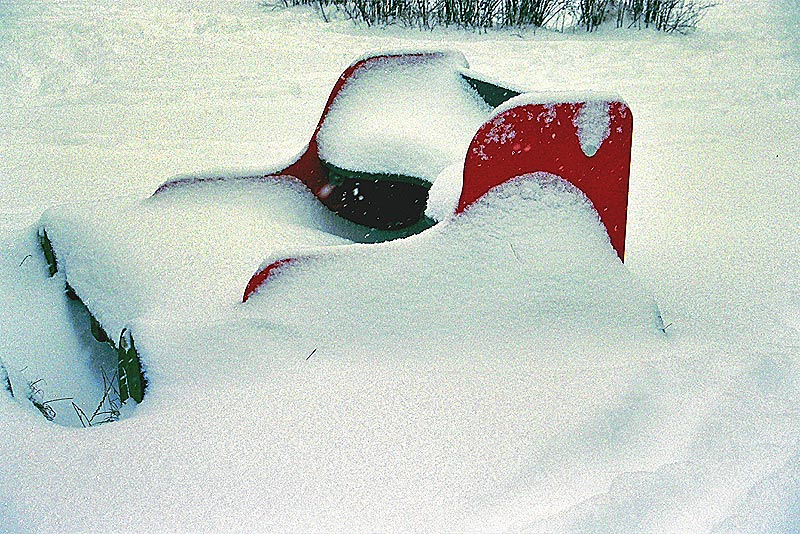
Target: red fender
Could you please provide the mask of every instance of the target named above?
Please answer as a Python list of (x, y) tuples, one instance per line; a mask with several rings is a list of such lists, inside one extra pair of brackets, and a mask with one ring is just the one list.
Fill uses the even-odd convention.
[(594, 155), (586, 155), (581, 146), (576, 118), (587, 102), (544, 104), (524, 104), (501, 112), (481, 127), (473, 139), (466, 157), (462, 191), (456, 213), (461, 213), (491, 189), (517, 176), (541, 171), (559, 176), (579, 188), (593, 204), (607, 230), (612, 245), (622, 261), (624, 257), (633, 120), (631, 111), (624, 102), (608, 102), (609, 132)]
[(278, 260), (259, 270), (252, 276), (247, 285), (244, 292), (242, 302), (246, 302), (250, 297), (254, 293), (271, 277), (276, 274), (282, 267), (290, 265), (296, 262), (298, 259), (290, 257)]

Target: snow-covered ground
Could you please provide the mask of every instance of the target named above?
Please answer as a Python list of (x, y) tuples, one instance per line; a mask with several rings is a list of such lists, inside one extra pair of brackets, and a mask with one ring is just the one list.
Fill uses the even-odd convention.
[[(146, 531), (398, 530), (455, 531), (783, 532), (800, 530), (800, 127), (800, 6), (787, 0), (722, 0), (691, 37), (609, 30), (591, 34), (369, 30), (339, 20), (326, 25), (310, 10), (271, 11), (246, 0), (169, 3), (76, 1), (0, 4), (0, 276), (0, 355), (18, 391), (33, 382), (41, 401), (69, 396), (90, 412), (103, 384), (87, 383), (88, 369), (113, 366), (113, 359), (73, 326), (81, 312), (59, 294), (63, 279), (49, 279), (35, 240), (35, 223), (47, 208), (119, 197), (145, 198), (168, 176), (226, 168), (258, 168), (292, 157), (309, 138), (333, 83), (347, 64), (367, 50), (440, 47), (462, 51), (474, 70), (531, 90), (616, 92), (625, 98), (635, 115), (626, 265), (630, 274), (604, 267), (602, 281), (625, 281), (656, 299), (668, 326), (665, 336), (611, 320), (586, 325), (565, 312), (564, 302), (591, 301), (590, 294), (547, 285), (539, 308), (523, 304), (499, 326), (473, 309), (432, 316), (434, 299), (452, 298), (439, 284), (402, 273), (410, 305), (422, 309), (420, 328), (392, 331), (385, 313), (387, 278), (359, 286), (356, 273), (307, 273), (275, 294), (282, 304), (272, 316), (267, 293), (215, 320), (140, 329), (151, 383), (146, 400), (115, 423), (86, 430), (47, 422), (23, 396), (0, 396), (0, 530), (62, 532), (138, 529)], [(365, 308), (346, 316), (331, 314), (305, 324), (299, 305), (330, 287), (362, 294)], [(434, 230), (409, 243), (419, 270), (429, 240), (442, 239), (444, 258), (465, 228)], [(63, 425), (77, 425), (69, 400), (50, 403)], [(465, 331), (457, 325), (465, 316), (481, 329)], [(476, 278), (454, 281), (466, 295)], [(400, 257), (402, 245), (390, 245), (382, 255)], [(565, 250), (565, 262), (587, 257)], [(576, 251), (592, 249), (575, 236)], [(594, 308), (581, 317), (602, 317)]]

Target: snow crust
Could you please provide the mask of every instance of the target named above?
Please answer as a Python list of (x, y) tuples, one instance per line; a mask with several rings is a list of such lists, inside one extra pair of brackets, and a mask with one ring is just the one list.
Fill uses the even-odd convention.
[(369, 63), (355, 72), (334, 102), (318, 134), (319, 150), (322, 159), (340, 167), (351, 170), (407, 175), (432, 181), (447, 165), (464, 160), (468, 145), (478, 128), (488, 117), (491, 109), (460, 76), (459, 68), (464, 66), (464, 57), (457, 54), (443, 54), (438, 57), (420, 58), (388, 58)]

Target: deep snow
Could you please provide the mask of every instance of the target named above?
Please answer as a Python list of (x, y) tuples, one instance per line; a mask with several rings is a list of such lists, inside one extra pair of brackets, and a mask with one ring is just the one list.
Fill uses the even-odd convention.
[[(609, 30), (595, 34), (416, 32), (356, 29), (344, 21), (324, 24), (310, 11), (259, 10), (252, 2), (208, 2), (166, 6), (159, 2), (36, 2), (0, 5), (0, 180), (2, 196), (0, 355), (17, 387), (39, 379), (47, 398), (74, 396), (88, 407), (98, 388), (85, 380), (89, 369), (109, 361), (87, 338), (76, 338), (58, 278), (48, 280), (31, 228), (49, 206), (123, 196), (144, 199), (169, 175), (231, 167), (252, 168), (288, 159), (308, 140), (334, 80), (356, 55), (373, 48), (441, 47), (460, 50), (475, 70), (522, 87), (548, 91), (614, 91), (627, 100), (635, 117), (626, 267), (657, 301), (668, 326), (666, 337), (611, 325), (575, 329), (559, 310), (541, 310), (529, 331), (518, 317), (509, 331), (492, 327), (467, 333), (450, 325), (432, 346), (353, 330), (336, 330), (340, 316), (319, 317), (325, 338), (288, 312), (272, 318), (262, 295), (235, 320), (199, 330), (181, 323), (141, 329), (143, 346), (159, 348), (147, 371), (153, 385), (145, 401), (119, 422), (84, 431), (46, 422), (24, 398), (0, 400), (0, 530), (56, 532), (135, 528), (147, 530), (447, 530), (778, 532), (800, 528), (800, 400), (798, 365), (800, 339), (799, 125), (800, 59), (797, 4), (727, 0), (711, 11), (696, 34), (686, 37)], [(381, 300), (380, 285), (363, 293)], [(59, 417), (69, 417), (69, 406), (57, 406)]]

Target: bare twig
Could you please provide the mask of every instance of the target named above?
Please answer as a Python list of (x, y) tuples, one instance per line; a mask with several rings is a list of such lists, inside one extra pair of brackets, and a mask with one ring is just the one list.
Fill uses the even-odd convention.
[(84, 411), (74, 402), (71, 403), (73, 407), (79, 420), (84, 428), (87, 428), (88, 426), (92, 426), (90, 421), (87, 417)]
[(101, 373), (103, 381), (103, 395), (91, 416), (87, 415), (83, 409), (75, 403), (72, 397), (57, 398), (44, 400), (44, 390), (38, 385), (47, 383), (44, 379), (28, 382), (28, 398), (44, 417), (50, 421), (55, 420), (57, 414), (51, 404), (63, 401), (70, 401), (81, 425), (85, 428), (118, 420), (120, 416), (119, 392), (114, 384), (117, 375), (109, 377), (101, 367)]
[[(324, 8), (331, 7), (342, 12), (355, 23), (369, 26), (384, 27), (394, 24), (422, 29), (430, 29), (440, 26), (455, 26), (459, 28), (486, 31), (491, 28), (548, 28), (564, 32), (568, 20), (590, 32), (609, 22), (619, 27), (640, 28), (652, 27), (665, 32), (687, 33), (695, 28), (704, 11), (714, 5), (712, 0), (281, 0), (285, 6), (309, 5), (317, 7), (323, 20), (327, 22), (331, 19)], [(261, 5), (277, 5), (277, 3), (261, 2)]]
[(28, 393), (27, 398), (44, 417), (50, 421), (52, 421), (56, 418), (57, 413), (51, 405), (53, 403), (63, 401), (72, 400), (72, 398), (57, 398), (44, 400), (44, 391), (37, 385), (41, 383), (48, 383), (43, 379), (39, 379), (39, 380), (28, 382)]

